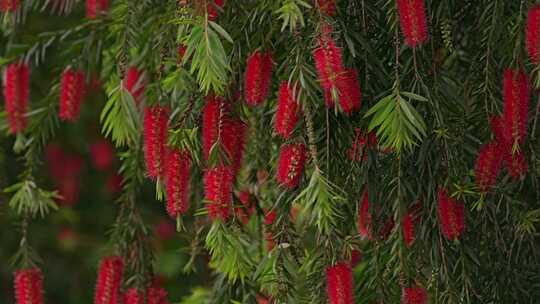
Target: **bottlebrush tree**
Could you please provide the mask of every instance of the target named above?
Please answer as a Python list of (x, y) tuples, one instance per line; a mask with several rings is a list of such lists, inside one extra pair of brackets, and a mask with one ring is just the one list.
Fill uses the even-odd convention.
[(538, 1), (351, 0), (0, 0), (0, 65), (2, 81), (0, 166), (3, 170), (0, 220), (4, 224), (0, 236), (0, 296), (2, 303), (93, 303), (97, 304), (164, 303), (536, 303), (540, 296), (540, 125), (540, 9)]

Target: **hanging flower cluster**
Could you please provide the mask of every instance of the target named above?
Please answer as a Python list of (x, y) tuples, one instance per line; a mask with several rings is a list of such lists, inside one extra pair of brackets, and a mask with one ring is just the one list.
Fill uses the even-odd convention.
[(540, 5), (535, 5), (529, 9), (527, 19), (525, 31), (527, 52), (531, 61), (537, 64), (540, 62)]
[(130, 67), (126, 72), (126, 74), (122, 83), (125, 90), (130, 93), (137, 106), (139, 105), (144, 95), (145, 85), (144, 72), (136, 67)]
[(166, 290), (154, 282), (146, 291), (147, 299), (147, 304), (169, 304), (168, 297)]
[(15, 272), (14, 276), (15, 294), (16, 304), (44, 304), (43, 293), (43, 276), (40, 269), (36, 268), (29, 268), (31, 269), (20, 270)]
[(327, 294), (330, 304), (354, 304), (354, 296), (353, 281), (352, 270), (350, 264), (351, 263), (341, 262), (337, 264), (329, 267), (326, 270)]
[(26, 128), (27, 124), (26, 114), (28, 110), (29, 96), (29, 80), (30, 74), (28, 65), (24, 63), (12, 63), (7, 66), (4, 72), (3, 83), (3, 91), (5, 102), (5, 107), (9, 128), (9, 132), (13, 134), (21, 132)]
[(298, 103), (295, 97), (296, 94), (288, 84), (287, 82), (283, 81), (280, 85), (279, 89), (278, 98), (278, 105), (274, 122), (274, 126), (276, 133), (286, 140), (291, 136), (298, 121), (298, 117), (299, 107)]
[(465, 226), (464, 204), (450, 197), (445, 189), (441, 187), (438, 190), (438, 213), (440, 226), (442, 231), (444, 235), (448, 240), (452, 240), (459, 239), (464, 230)]
[(213, 21), (215, 21), (219, 15), (219, 9), (223, 9), (222, 8), (224, 4), (224, 0), (209, 0), (207, 4), (207, 8), (208, 20)]
[(404, 216), (403, 216), (401, 224), (402, 228), (403, 237), (405, 245), (410, 248), (413, 244), (416, 238), (416, 234), (415, 229), (416, 225), (420, 222), (420, 215), (421, 205), (420, 200), (411, 205), (408, 209)]
[(272, 67), (273, 61), (271, 52), (264, 52), (258, 49), (247, 58), (245, 77), (245, 98), (248, 105), (255, 106), (264, 102), (268, 95), (270, 87), (272, 74)]
[(130, 288), (124, 293), (123, 298), (123, 303), (126, 304), (143, 304), (145, 303), (144, 294), (136, 288)]
[(67, 68), (63, 73), (61, 79), (60, 97), (59, 116), (61, 120), (73, 122), (78, 119), (82, 102), (86, 93), (85, 74), (79, 70), (75, 70), (71, 68)]
[(186, 212), (189, 208), (190, 188), (190, 180), (191, 158), (190, 153), (187, 151), (176, 149), (169, 151), (167, 159), (166, 174), (167, 211), (167, 212), (171, 218), (176, 218)]
[(358, 211), (358, 225), (359, 235), (364, 239), (371, 239), (372, 237), (371, 231), (372, 227), (372, 219), (370, 211), (369, 196), (367, 189), (363, 193), (360, 201), (360, 205)]
[(336, 0), (316, 0), (316, 2), (321, 12), (322, 13), (329, 16), (334, 16), (336, 12)]
[(86, 15), (88, 19), (96, 19), (98, 16), (103, 15), (108, 11), (109, 7), (109, 0), (86, 0)]
[(477, 158), (475, 168), (475, 173), (476, 183), (479, 189), (483, 192), (487, 192), (495, 185), (497, 177), (499, 173), (502, 166), (503, 156), (501, 149), (498, 142), (491, 142), (483, 145), (480, 149)]
[(163, 176), (165, 168), (166, 156), (166, 150), (169, 114), (170, 110), (166, 107), (156, 105), (145, 108), (144, 113), (144, 152), (147, 171), (150, 178), (155, 179)]
[(279, 155), (277, 174), (276, 178), (279, 184), (288, 188), (295, 188), (299, 185), (303, 172), (306, 159), (306, 148), (304, 144), (286, 144), (281, 147)]
[(21, 1), (22, 0), (0, 0), (0, 12), (7, 13), (16, 11), (20, 5)]
[(405, 37), (405, 43), (411, 47), (416, 47), (422, 44), (426, 41), (428, 36), (427, 31), (427, 24), (425, 12), (424, 0), (397, 0), (397, 5), (400, 23), (402, 31)]
[(122, 258), (115, 256), (108, 256), (110, 257), (105, 257), (101, 260), (99, 268), (94, 297), (94, 304), (117, 304), (120, 300), (120, 289), (124, 265)]
[(521, 71), (506, 69), (504, 73), (503, 93), (504, 99), (504, 111), (503, 115), (504, 121), (504, 126), (503, 130), (505, 138), (509, 141), (509, 144), (521, 144), (524, 142), (527, 135), (527, 128), (529, 101), (528, 82), (527, 77), (523, 71)]
[(205, 197), (207, 201), (207, 208), (209, 217), (213, 220), (219, 219), (225, 221), (227, 221), (230, 215), (230, 210), (232, 206), (232, 192), (234, 177), (233, 173), (230, 167), (221, 165), (207, 170), (204, 177), (204, 187)]
[(403, 288), (402, 294), (402, 298), (401, 303), (404, 304), (426, 304), (428, 300), (428, 297), (427, 292), (424, 288), (420, 287), (405, 287), (407, 288)]

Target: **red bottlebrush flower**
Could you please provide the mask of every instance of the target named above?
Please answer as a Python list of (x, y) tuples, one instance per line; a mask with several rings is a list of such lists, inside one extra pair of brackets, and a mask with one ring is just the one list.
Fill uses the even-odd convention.
[(31, 268), (15, 272), (14, 277), (15, 296), (17, 304), (44, 304), (43, 293), (43, 276), (39, 268)]
[(139, 105), (144, 95), (145, 85), (144, 72), (135, 67), (130, 67), (126, 72), (126, 74), (122, 83), (125, 90), (130, 93), (137, 106)]
[(342, 109), (346, 114), (350, 114), (360, 109), (361, 101), (361, 94), (357, 71), (353, 69), (346, 69), (342, 75), (338, 79), (336, 84), (339, 92), (339, 103)]
[(294, 188), (298, 186), (303, 172), (306, 159), (306, 149), (305, 145), (301, 144), (286, 144), (281, 147), (279, 156), (277, 172), (277, 181), (282, 185), (289, 188)]
[(264, 219), (264, 224), (268, 226), (271, 226), (275, 221), (277, 217), (277, 214), (275, 210), (271, 210), (266, 213)]
[(212, 1), (208, 1), (207, 8), (208, 20), (212, 21), (216, 20), (219, 14), (219, 9), (223, 9), (222, 8), (224, 4), (224, 0), (216, 0)]
[(59, 116), (61, 120), (73, 122), (78, 119), (80, 111), (81, 104), (85, 94), (86, 89), (84, 72), (78, 71), (68, 68), (63, 72), (61, 81), (60, 96)]
[(266, 297), (262, 295), (258, 295), (256, 296), (257, 304), (271, 304), (269, 299)]
[(327, 294), (330, 304), (354, 304), (353, 284), (353, 280), (352, 271), (349, 263), (341, 262), (337, 264), (327, 268), (326, 270), (327, 290)]
[(505, 137), (511, 141), (510, 144), (519, 143), (519, 144), (523, 143), (527, 135), (528, 115), (529, 102), (528, 83), (526, 75), (521, 71), (516, 71), (508, 69), (504, 71), (503, 96), (504, 94), (504, 127)]
[(428, 36), (427, 29), (427, 24), (424, 4), (424, 0), (397, 0), (397, 5), (401, 27), (403, 33), (405, 37), (405, 43), (411, 47), (416, 47), (426, 41)]
[(476, 160), (475, 171), (476, 184), (482, 192), (488, 192), (494, 185), (496, 181), (498, 175), (502, 166), (502, 150), (497, 142), (491, 142), (483, 145), (480, 149)]
[(0, 0), (0, 11), (4, 13), (13, 12), (17, 10), (20, 5), (20, 0)]
[(212, 95), (210, 95), (205, 98), (205, 104), (202, 110), (202, 138), (203, 154), (205, 159), (208, 160), (210, 155), (211, 150), (214, 145), (217, 141), (220, 134), (220, 130), (223, 126), (223, 122), (228, 111), (224, 100), (220, 97), (216, 97)]
[(513, 179), (517, 181), (523, 177), (527, 172), (528, 170), (528, 165), (524, 155), (523, 155), (522, 151), (517, 151), (513, 153), (511, 149), (507, 149), (507, 150), (504, 154), (504, 161), (505, 165)]
[(313, 51), (313, 55), (318, 75), (318, 79), (322, 88), (325, 93), (326, 106), (334, 104), (331, 91), (337, 89), (337, 81), (345, 72), (342, 59), (342, 52), (330, 35), (331, 28), (328, 26), (323, 29), (322, 36), (318, 39), (318, 47)]
[(367, 190), (365, 190), (362, 197), (359, 208), (358, 215), (358, 227), (360, 236), (364, 239), (371, 239), (372, 237), (371, 233), (372, 225), (372, 219), (370, 211), (369, 200), (369, 195)]
[(123, 298), (123, 303), (126, 304), (144, 304), (145, 302), (145, 298), (143, 293), (137, 289), (135, 288), (130, 288), (124, 293)]
[(526, 43), (528, 54), (531, 60), (535, 63), (540, 63), (540, 5), (535, 5), (529, 9), (528, 14), (526, 26)]
[(95, 168), (99, 170), (107, 170), (111, 168), (114, 162), (114, 156), (115, 158), (114, 150), (112, 146), (106, 139), (101, 139), (91, 144), (89, 149), (90, 151), (91, 158)]
[(406, 288), (403, 288), (401, 304), (426, 304), (428, 299), (427, 291), (424, 288), (420, 287), (410, 287)]
[(235, 208), (235, 212), (237, 216), (242, 224), (247, 225), (251, 217), (255, 211), (255, 204), (254, 199), (248, 191), (243, 191), (237, 194), (237, 196), (241, 204), (241, 206)]
[(29, 94), (29, 80), (30, 74), (28, 65), (23, 63), (15, 63), (7, 66), (4, 73), (4, 90), (3, 90), (5, 102), (5, 108), (9, 125), (9, 131), (13, 134), (23, 131), (27, 125), (27, 120), (25, 116), (28, 110)]
[(288, 139), (293, 132), (298, 120), (298, 104), (295, 98), (294, 93), (288, 84), (284, 80), (280, 85), (278, 96), (278, 105), (275, 118), (274, 125), (276, 132), (284, 139)]
[(502, 146), (509, 146), (510, 141), (506, 136), (504, 128), (504, 117), (502, 116), (492, 116), (490, 119), (490, 123), (491, 129), (494, 135), (497, 142)]
[(124, 266), (123, 260), (119, 257), (115, 256), (108, 256), (110, 257), (105, 257), (101, 260), (99, 268), (94, 297), (94, 304), (115, 304), (119, 302), (121, 280)]
[(207, 202), (208, 200), (207, 208), (209, 216), (212, 220), (220, 219), (226, 221), (230, 215), (230, 209), (232, 201), (233, 174), (231, 168), (226, 166), (218, 166), (218, 167), (207, 170), (204, 177), (205, 195)]
[(350, 262), (351, 268), (353, 268), (357, 266), (360, 262), (362, 259), (362, 252), (356, 249), (354, 249), (351, 251), (351, 255)]
[(318, 6), (321, 12), (324, 14), (331, 16), (335, 15), (336, 9), (336, 5), (335, 0), (316, 0)]
[(164, 175), (164, 167), (166, 159), (166, 149), (169, 113), (170, 111), (167, 107), (155, 106), (145, 108), (144, 115), (144, 151), (147, 171), (150, 178), (155, 179)]
[(109, 7), (109, 0), (86, 0), (86, 15), (88, 19), (95, 19), (100, 15), (102, 15), (106, 13)]
[(243, 159), (246, 141), (247, 127), (245, 123), (240, 120), (236, 119), (226, 119), (223, 121), (222, 128), (221, 140), (224, 149), (227, 154), (228, 159), (231, 165), (233, 171), (233, 175), (237, 174), (241, 166), (242, 159)]
[(167, 212), (171, 218), (176, 218), (184, 213), (189, 209), (190, 185), (191, 155), (186, 151), (181, 151), (176, 149), (169, 152), (167, 163), (166, 174), (167, 211)]
[(161, 285), (156, 282), (154, 282), (151, 287), (147, 288), (147, 293), (146, 291), (147, 299), (147, 304), (169, 304), (169, 302), (167, 298), (168, 295), (166, 290), (160, 286)]
[(407, 212), (404, 216), (401, 223), (404, 242), (407, 247), (411, 247), (415, 240), (415, 226), (413, 218), (413, 215), (409, 212)]
[(267, 97), (271, 83), (272, 69), (272, 57), (271, 53), (267, 52), (264, 53), (259, 50), (257, 50), (248, 57), (246, 66), (245, 79), (245, 97), (246, 101), (249, 105), (254, 106), (261, 104)]
[(446, 238), (450, 240), (458, 239), (463, 232), (465, 227), (464, 216), (464, 207), (463, 203), (457, 201), (449, 196), (446, 190), (442, 188), (439, 188), (438, 193), (438, 203), (439, 201), (438, 210), (439, 220), (441, 227), (441, 229)]

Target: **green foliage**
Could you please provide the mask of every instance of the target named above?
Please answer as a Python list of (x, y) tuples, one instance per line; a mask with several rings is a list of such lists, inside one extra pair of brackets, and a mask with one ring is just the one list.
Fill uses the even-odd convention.
[(302, 0), (283, 0), (280, 8), (276, 12), (278, 19), (281, 19), (282, 21), (281, 31), (284, 31), (288, 26), (291, 32), (295, 31), (300, 27), (305, 27), (305, 22), (302, 10), (302, 8), (307, 9), (312, 8), (310, 4)]
[(102, 131), (104, 135), (112, 139), (116, 146), (120, 147), (134, 143), (141, 129), (140, 126), (140, 115), (137, 109), (133, 98), (130, 93), (125, 90), (119, 83), (119, 79), (117, 79), (110, 82), (108, 86), (108, 94), (109, 98), (101, 113), (100, 119), (102, 123)]
[(57, 193), (40, 189), (32, 179), (28, 178), (5, 189), (4, 193), (12, 193), (11, 199), (9, 202), (10, 207), (17, 211), (18, 215), (25, 215), (27, 214), (33, 217), (39, 216), (43, 217), (48, 214), (52, 210), (56, 210), (57, 208), (55, 201), (59, 197)]

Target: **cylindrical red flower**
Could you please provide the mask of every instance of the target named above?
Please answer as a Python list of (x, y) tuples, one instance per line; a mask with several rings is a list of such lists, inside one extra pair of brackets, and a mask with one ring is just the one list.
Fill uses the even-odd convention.
[(279, 157), (278, 163), (277, 174), (276, 178), (279, 184), (292, 189), (298, 186), (300, 182), (304, 168), (305, 163), (306, 159), (306, 148), (304, 144), (286, 144), (281, 147)]
[(120, 299), (120, 286), (121, 284), (124, 265), (122, 258), (115, 256), (108, 256), (110, 257), (105, 257), (101, 260), (99, 268), (94, 297), (94, 304), (116, 304)]
[(145, 108), (144, 115), (144, 150), (146, 166), (149, 177), (156, 180), (159, 177), (163, 177), (166, 158), (166, 150), (169, 114), (170, 110), (166, 107), (157, 105)]
[(212, 148), (217, 141), (220, 134), (220, 130), (222, 126), (226, 113), (225, 101), (221, 97), (217, 97), (210, 95), (205, 98), (205, 104), (202, 110), (202, 145), (204, 158), (208, 160)]
[(30, 269), (20, 270), (14, 273), (15, 278), (14, 281), (16, 304), (44, 304), (43, 293), (43, 277), (40, 269), (36, 268), (32, 268)]
[(401, 303), (404, 304), (426, 304), (428, 299), (427, 291), (424, 288), (420, 287), (406, 287), (408, 288), (403, 288), (402, 295)]
[(208, 20), (213, 21), (215, 21), (219, 15), (219, 9), (223, 9), (222, 8), (224, 4), (224, 0), (211, 0), (207, 1), (207, 8)]
[(349, 262), (341, 262), (326, 269), (327, 295), (330, 304), (354, 304), (354, 295), (352, 270)]
[(529, 102), (528, 83), (527, 77), (524, 72), (508, 69), (504, 71), (503, 93), (504, 97), (504, 127), (505, 137), (511, 141), (510, 144), (519, 143), (519, 144), (523, 143), (527, 135)]
[(61, 120), (68, 121), (74, 121), (78, 119), (80, 112), (80, 108), (86, 91), (85, 76), (83, 72), (71, 68), (67, 68), (62, 75), (60, 93), (60, 99), (59, 116)]
[(415, 240), (415, 225), (413, 219), (413, 215), (409, 212), (407, 212), (404, 216), (401, 223), (403, 235), (404, 242), (407, 247), (411, 247)]
[(207, 208), (209, 216), (212, 220), (220, 219), (225, 221), (229, 218), (232, 201), (232, 196), (233, 180), (234, 176), (231, 168), (227, 166), (220, 166), (206, 170), (204, 178), (205, 197), (207, 201)]
[(502, 161), (503, 151), (500, 146), (498, 142), (489, 142), (489, 143), (482, 145), (480, 149), (476, 160), (475, 171), (475, 175), (476, 183), (479, 189), (483, 192), (488, 192), (494, 185), (496, 181), (498, 175), (502, 166)]
[(223, 120), (222, 128), (221, 141), (229, 162), (234, 175), (236, 176), (241, 166), (241, 163), (244, 155), (246, 140), (247, 131), (247, 127), (245, 123), (238, 119), (230, 119), (228, 118)]
[(95, 19), (100, 15), (102, 15), (108, 11), (109, 5), (109, 0), (86, 0), (86, 15), (88, 19)]
[(332, 16), (335, 14), (336, 10), (336, 1), (334, 0), (316, 0), (316, 2), (319, 8), (322, 13), (327, 15)]
[(245, 97), (246, 101), (249, 105), (254, 106), (261, 104), (267, 98), (271, 84), (272, 68), (272, 55), (268, 52), (262, 52), (261, 50), (257, 50), (248, 57), (245, 75)]
[(147, 298), (147, 304), (169, 304), (167, 297), (168, 296), (167, 291), (163, 288), (158, 283), (154, 282), (147, 290), (146, 294)]
[(10, 133), (14, 134), (22, 131), (26, 128), (27, 124), (26, 114), (28, 109), (29, 95), (29, 68), (27, 64), (23, 63), (14, 63), (7, 66), (4, 72), (4, 77), (3, 90), (5, 102), (5, 107)]
[(144, 304), (145, 302), (145, 298), (143, 292), (142, 292), (135, 288), (130, 288), (124, 293), (123, 298), (123, 304)]
[(438, 210), (439, 220), (442, 232), (447, 239), (451, 240), (458, 239), (463, 232), (465, 227), (464, 210), (464, 204), (450, 197), (445, 189), (441, 187), (438, 190)]
[(540, 5), (537, 4), (529, 9), (528, 14), (526, 26), (526, 43), (528, 54), (531, 60), (535, 63), (540, 63)]
[(362, 195), (358, 212), (358, 225), (359, 235), (364, 239), (372, 239), (372, 217), (370, 212), (369, 195), (367, 190), (365, 190)]
[(166, 172), (166, 182), (167, 204), (167, 212), (171, 218), (176, 218), (184, 213), (189, 209), (190, 187), (190, 179), (191, 157), (188, 151), (185, 151), (176, 149), (169, 152), (168, 156)]
[(416, 47), (426, 41), (428, 36), (427, 29), (427, 24), (425, 11), (424, 0), (397, 0), (397, 5), (400, 23), (402, 31), (405, 37), (405, 43), (412, 47)]
[(279, 134), (283, 139), (287, 139), (291, 136), (298, 121), (298, 113), (299, 107), (295, 97), (295, 93), (285, 80), (280, 85), (278, 96), (278, 105), (275, 118), (274, 125), (277, 134)]
[(20, 7), (21, 0), (0, 0), (0, 12), (6, 13), (11, 12), (13, 12), (18, 9), (19, 5)]
[(332, 27), (326, 26), (322, 30), (322, 34), (317, 40), (318, 44), (317, 48), (313, 51), (313, 55), (320, 85), (325, 93), (325, 98), (327, 106), (330, 106), (334, 104), (331, 92), (333, 90), (337, 90), (337, 80), (344, 74), (345, 70), (343, 66), (342, 53), (341, 48), (338, 47), (331, 36)]
[(144, 95), (145, 84), (144, 75), (143, 71), (135, 67), (130, 67), (126, 72), (126, 74), (122, 83), (125, 90), (130, 93), (134, 100), (137, 105), (140, 103)]
[(361, 94), (357, 71), (354, 69), (346, 69), (340, 77), (339, 76), (336, 84), (339, 92), (339, 103), (342, 109), (346, 114), (350, 114), (360, 109), (361, 101)]
[(113, 147), (107, 140), (103, 139), (99, 139), (90, 145), (89, 149), (91, 158), (95, 168), (99, 170), (106, 170), (110, 169), (113, 164), (115, 156)]

